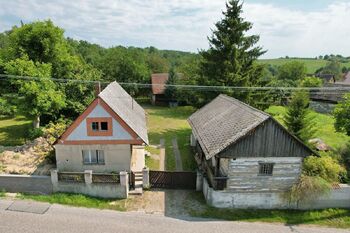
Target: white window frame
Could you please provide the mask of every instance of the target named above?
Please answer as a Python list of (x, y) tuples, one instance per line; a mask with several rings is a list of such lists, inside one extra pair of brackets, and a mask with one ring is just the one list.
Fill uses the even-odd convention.
[[(105, 150), (82, 150), (82, 154), (83, 164), (86, 165), (103, 165), (105, 164), (104, 151)], [(88, 153), (88, 162), (85, 161), (84, 156), (84, 151), (87, 151)], [(92, 153), (95, 152), (96, 154), (96, 162), (92, 162)]]

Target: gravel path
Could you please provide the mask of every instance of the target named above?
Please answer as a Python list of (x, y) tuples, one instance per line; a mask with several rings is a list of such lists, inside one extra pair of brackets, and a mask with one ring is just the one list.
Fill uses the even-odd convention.
[(159, 157), (160, 157), (159, 163), (159, 167), (160, 171), (164, 171), (165, 169), (165, 139), (160, 139), (160, 153)]
[(183, 171), (182, 161), (180, 152), (178, 148), (178, 145), (177, 140), (175, 137), (173, 140), (172, 138), (172, 143), (175, 157), (176, 167), (176, 171)]

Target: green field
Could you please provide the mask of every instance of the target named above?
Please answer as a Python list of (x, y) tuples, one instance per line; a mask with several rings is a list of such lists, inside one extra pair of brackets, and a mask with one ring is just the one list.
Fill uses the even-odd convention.
[(13, 146), (20, 145), (24, 144), (26, 139), (27, 139), (28, 131), (30, 129), (32, 121), (27, 118), (23, 116), (16, 116), (15, 118), (5, 117), (0, 117), (0, 145), (5, 146)]
[[(336, 131), (334, 127), (334, 120), (333, 116), (327, 114), (323, 114), (312, 111), (310, 111), (310, 115), (313, 120), (314, 126), (316, 131), (314, 137), (315, 138), (319, 138), (323, 140), (326, 144), (336, 149), (337, 149), (343, 146), (348, 142), (350, 142), (350, 137), (342, 133)], [(284, 125), (283, 119), (286, 113), (286, 108), (281, 106), (272, 106), (265, 111), (272, 115), (277, 120)]]
[(146, 109), (148, 121), (148, 131), (149, 139), (151, 144), (155, 145), (159, 144), (161, 138), (165, 138), (165, 152), (166, 150), (165, 162), (166, 170), (172, 171), (175, 170), (175, 159), (173, 151), (172, 142), (172, 138), (177, 138), (179, 149), (180, 150), (183, 167), (184, 170), (194, 170), (196, 166), (189, 143), (190, 133), (191, 135), (191, 129), (186, 119), (194, 112), (194, 108), (189, 106), (172, 108), (165, 107), (149, 106), (143, 107)]
[[(327, 61), (326, 60), (312, 59), (292, 58), (287, 59), (285, 58), (279, 58), (277, 59), (262, 59), (258, 60), (258, 63), (263, 64), (270, 64), (275, 66), (279, 66), (285, 63), (292, 61), (297, 61), (305, 63), (307, 70), (308, 73), (315, 73), (316, 70), (320, 68), (325, 66), (327, 63)], [(349, 68), (350, 68), (350, 61), (347, 63), (341, 63), (341, 67), (345, 66)]]

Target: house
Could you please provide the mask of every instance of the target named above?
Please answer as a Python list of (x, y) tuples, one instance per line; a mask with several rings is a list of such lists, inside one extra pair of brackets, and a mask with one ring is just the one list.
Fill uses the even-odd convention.
[(199, 167), (205, 177), (203, 181), (203, 193), (208, 203), (217, 207), (252, 208), (285, 208), (289, 206), (281, 199), (281, 194), (290, 189), (298, 179), (301, 173), (303, 158), (315, 153), (312, 150), (291, 134), (270, 115), (226, 95), (220, 95), (211, 102), (191, 115), (188, 121), (192, 128), (191, 145), (197, 149), (195, 157)]
[(318, 73), (317, 75), (316, 73), (316, 77), (320, 78), (323, 82), (324, 83), (335, 83), (336, 81), (335, 75), (331, 74), (326, 74)]
[(148, 144), (148, 140), (145, 111), (117, 82), (113, 82), (108, 85), (86, 109), (68, 128), (55, 143), (55, 148), (57, 168), (59, 172), (83, 172), (87, 170), (91, 170), (95, 173), (117, 173), (121, 171), (131, 172), (130, 171), (140, 172), (145, 166), (145, 156), (144, 145)]
[(167, 73), (155, 73), (151, 75), (152, 93), (152, 104), (154, 105), (157, 103), (164, 103), (167, 101), (165, 95), (164, 96), (166, 87), (165, 86), (168, 80), (169, 76), (169, 74)]

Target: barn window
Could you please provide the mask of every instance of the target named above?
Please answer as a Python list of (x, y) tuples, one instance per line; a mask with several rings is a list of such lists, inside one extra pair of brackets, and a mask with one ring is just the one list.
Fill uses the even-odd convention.
[(271, 176), (273, 173), (273, 169), (274, 163), (259, 163), (259, 175), (266, 176)]

